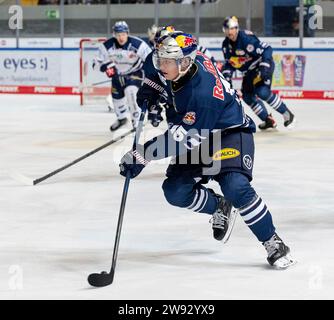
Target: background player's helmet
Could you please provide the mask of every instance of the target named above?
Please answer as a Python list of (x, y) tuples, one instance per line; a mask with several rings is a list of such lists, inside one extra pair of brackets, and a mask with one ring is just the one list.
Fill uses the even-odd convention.
[(154, 38), (154, 42), (157, 43), (158, 41), (158, 39), (171, 33), (174, 33), (175, 31), (175, 30), (174, 26), (169, 25), (167, 26), (166, 26), (158, 28), (155, 34)]
[(114, 24), (113, 28), (113, 32), (116, 33), (122, 33), (124, 32), (129, 33), (129, 28), (128, 24), (124, 21), (118, 21)]
[(179, 76), (176, 80), (177, 80), (186, 73), (190, 68), (194, 61), (196, 57), (197, 49), (197, 41), (195, 37), (190, 34), (185, 33), (181, 32), (176, 32), (160, 37), (157, 42), (155, 51), (153, 55), (153, 61), (154, 67), (158, 70), (160, 70), (160, 59), (174, 59), (178, 65), (179, 71)]
[(153, 42), (156, 34), (158, 30), (158, 28), (154, 23), (152, 26), (148, 28), (147, 32), (149, 40), (149, 41)]
[(226, 17), (223, 23), (223, 29), (222, 27), (223, 32), (224, 32), (229, 29), (234, 28), (239, 28), (238, 18), (235, 16), (228, 16), (230, 17)]

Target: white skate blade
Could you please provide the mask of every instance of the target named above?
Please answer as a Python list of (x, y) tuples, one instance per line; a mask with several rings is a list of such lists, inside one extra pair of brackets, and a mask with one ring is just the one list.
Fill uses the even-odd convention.
[(286, 269), (296, 264), (298, 262), (290, 255), (292, 254), (287, 254), (286, 256), (282, 257), (276, 261), (275, 262), (273, 265), (276, 269)]
[(297, 123), (296, 118), (294, 118), (292, 122), (286, 127), (288, 130), (291, 130), (295, 128)]
[(10, 177), (19, 182), (22, 184), (29, 186), (33, 186), (34, 184), (34, 180), (19, 173), (14, 171), (11, 171), (8, 173)]
[(237, 209), (233, 208), (232, 208), (230, 217), (230, 221), (228, 229), (222, 241), (224, 244), (228, 241), (232, 232), (236, 219), (238, 211)]

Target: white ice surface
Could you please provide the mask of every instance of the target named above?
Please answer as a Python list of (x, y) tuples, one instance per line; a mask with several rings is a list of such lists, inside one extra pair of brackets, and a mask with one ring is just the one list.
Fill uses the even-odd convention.
[[(111, 261), (120, 202), (124, 179), (119, 176), (117, 162), (121, 154), (129, 148), (132, 137), (100, 152), (69, 169), (35, 186), (25, 186), (9, 177), (8, 171), (15, 170), (35, 180), (110, 140), (112, 136), (108, 129), (113, 117), (102, 108), (81, 109), (77, 97), (13, 95), (0, 95), (0, 299), (70, 299), (298, 299), (334, 299), (334, 103), (329, 101), (286, 101), (298, 118), (298, 125), (292, 132), (285, 129), (279, 114), (273, 113), (280, 124), (277, 131), (256, 133), (256, 153), (253, 185), (269, 207), (279, 234), (291, 248), (292, 253), (300, 263), (286, 271), (271, 270), (267, 265), (265, 251), (239, 216), (229, 242), (225, 246), (212, 238), (208, 216), (173, 207), (165, 201), (161, 187), (167, 162), (151, 165), (139, 177), (131, 182), (125, 214), (114, 284), (101, 289), (91, 289), (86, 280), (88, 274), (109, 269)], [(155, 132), (147, 128), (151, 136)], [(211, 186), (218, 190), (214, 182)]]

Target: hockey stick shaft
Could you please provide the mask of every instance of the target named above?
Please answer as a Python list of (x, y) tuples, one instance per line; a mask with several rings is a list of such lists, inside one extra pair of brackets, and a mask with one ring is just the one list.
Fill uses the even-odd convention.
[[(118, 251), (120, 239), (123, 220), (125, 208), (127, 197), (130, 181), (130, 172), (127, 172), (126, 178), (124, 184), (121, 202), (118, 221), (116, 234), (115, 239), (113, 255), (111, 269), (110, 268), (110, 273), (113, 277), (116, 266)], [(133, 146), (133, 150), (139, 139), (142, 131), (146, 108), (146, 104), (145, 102), (143, 110), (141, 114), (139, 122), (134, 139)]]
[(107, 80), (106, 80), (99, 82), (98, 82), (91, 84), (91, 86), (95, 86), (100, 85), (106, 83), (111, 83), (111, 79)]
[(114, 139), (89, 152), (84, 155), (65, 165), (37, 179), (33, 180), (33, 185), (35, 185), (55, 175), (60, 172), (61, 172), (79, 162), (87, 158), (112, 144), (123, 139), (127, 136), (136, 131), (134, 130), (136, 129), (130, 129), (132, 130), (128, 131), (122, 135)]
[[(100, 85), (106, 83), (111, 83), (111, 79), (107, 79), (109, 80), (103, 80), (105, 81), (98, 82), (91, 84), (91, 86), (95, 86)], [(144, 80), (144, 79), (137, 76), (130, 76), (128, 77), (134, 80), (142, 80), (140, 81)]]

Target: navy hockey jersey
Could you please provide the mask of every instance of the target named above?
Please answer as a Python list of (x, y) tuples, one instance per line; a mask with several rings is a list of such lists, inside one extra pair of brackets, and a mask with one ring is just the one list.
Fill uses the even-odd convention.
[[(231, 88), (229, 84), (215, 67), (210, 59), (198, 51), (197, 57), (191, 70), (177, 82), (166, 81), (166, 83), (171, 91), (173, 99), (173, 106), (176, 112), (176, 116), (168, 120), (169, 124), (169, 128), (164, 135), (159, 136), (145, 143), (145, 152), (151, 146), (150, 152), (145, 153), (145, 157), (148, 161), (152, 155), (154, 159), (164, 158), (170, 156), (177, 156), (197, 147), (214, 132), (220, 131), (235, 130), (254, 132), (255, 128), (254, 123), (245, 113), (235, 90)], [(153, 143), (157, 150), (152, 154), (152, 149)], [(176, 144), (176, 148), (169, 148), (172, 144)]]
[(226, 61), (223, 68), (233, 71), (237, 69), (242, 72), (247, 72), (245, 71), (251, 70), (257, 67), (260, 62), (266, 62), (270, 64), (272, 61), (272, 48), (266, 43), (259, 40), (251, 31), (245, 30), (239, 30), (237, 39), (234, 43), (228, 38), (226, 37), (222, 44), (222, 48), (224, 56)]

